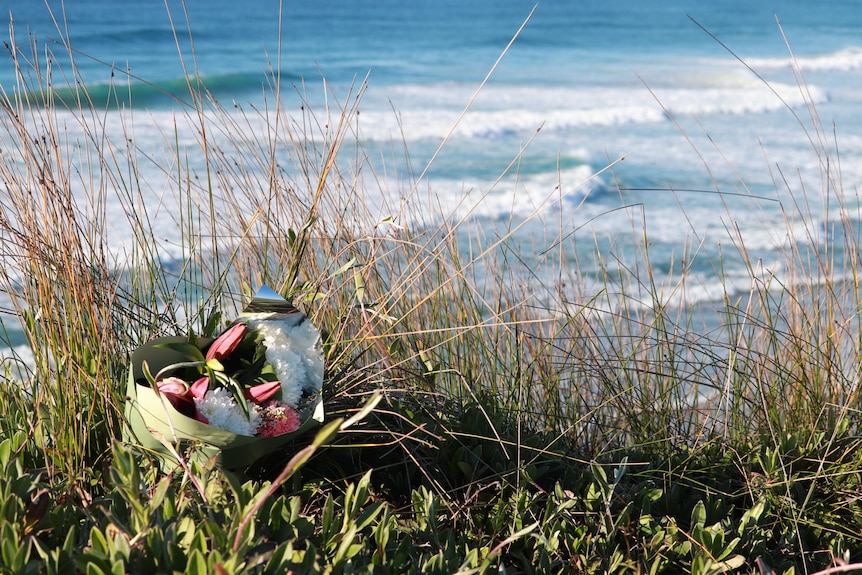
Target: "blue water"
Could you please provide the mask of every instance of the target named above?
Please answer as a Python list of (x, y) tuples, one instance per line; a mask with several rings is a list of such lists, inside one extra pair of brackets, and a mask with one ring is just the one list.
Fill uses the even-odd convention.
[[(605, 264), (633, 267), (645, 259), (636, 246), (645, 233), (650, 242), (650, 266), (675, 280), (680, 260), (694, 258), (682, 303), (717, 301), (726, 283), (750, 286), (748, 272), (732, 246), (740, 241), (772, 272), (782, 269), (781, 251), (799, 241), (788, 233), (788, 215), (797, 230), (827, 230), (838, 202), (825, 202), (818, 159), (809, 140), (813, 132), (805, 103), (813, 103), (830, 136), (835, 123), (846, 204), (854, 210), (862, 169), (862, 10), (859, 1), (835, 1), (816, 9), (810, 1), (556, 0), (447, 0), (408, 2), (402, 0), (297, 2), (212, 0), (162, 1), (66, 0), (64, 18), (60, 2), (50, 1), (62, 31), (58, 31), (42, 1), (6, 0), (2, 7), (12, 15), (19, 45), (31, 39), (62, 68), (67, 59), (62, 38), (69, 38), (80, 73), (99, 106), (108, 106), (108, 120), (122, 108), (133, 107), (142, 125), (137, 135), (143, 148), (171, 130), (176, 111), (188, 97), (184, 90), (186, 74), (195, 71), (225, 105), (261, 106), (268, 74), (278, 73), (286, 107), (300, 113), (300, 90), (313, 108), (324, 106), (323, 76), (334, 95), (343, 97), (367, 76), (369, 85), (360, 104), (361, 141), (368, 150), (387, 150), (405, 140), (416, 175), (451, 131), (451, 138), (428, 172), (422, 186), (456, 219), (468, 212), (489, 229), (540, 213), (517, 237), (527, 258), (541, 259), (552, 240), (536, 240), (542, 233), (577, 240), (562, 256), (572, 260), (570, 273), (588, 283), (598, 261), (588, 254), (598, 246)], [(451, 129), (478, 86), (535, 6), (533, 15), (456, 129)], [(0, 82), (9, 94), (16, 89), (8, 58), (0, 58)], [(394, 175), (392, 181), (369, 185), (366, 193), (385, 195), (405, 185)], [(806, 91), (799, 90), (784, 35), (804, 76)], [(109, 107), (111, 82), (122, 85), (126, 95)], [(794, 205), (810, 205), (807, 221), (797, 221)], [(528, 141), (515, 173), (502, 174)], [(719, 244), (725, 259), (721, 281), (716, 273)], [(142, 174), (160, 188), (158, 171)]]

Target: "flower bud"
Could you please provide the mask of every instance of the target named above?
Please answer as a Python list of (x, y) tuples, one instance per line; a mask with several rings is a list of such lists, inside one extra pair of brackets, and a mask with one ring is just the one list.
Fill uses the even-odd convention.
[(281, 385), (279, 381), (274, 381), (257, 385), (243, 390), (245, 398), (259, 405), (271, 398), (280, 391)]
[(193, 398), (202, 399), (205, 395), (208, 390), (209, 386), (209, 377), (203, 376), (195, 381), (189, 388), (190, 393)]
[(159, 393), (163, 395), (179, 413), (194, 419), (197, 411), (187, 383), (181, 379), (176, 377), (169, 377), (156, 382)]
[(205, 358), (208, 360), (214, 359), (221, 361), (236, 349), (248, 329), (248, 325), (241, 323), (235, 323), (223, 333), (211, 344), (206, 353)]

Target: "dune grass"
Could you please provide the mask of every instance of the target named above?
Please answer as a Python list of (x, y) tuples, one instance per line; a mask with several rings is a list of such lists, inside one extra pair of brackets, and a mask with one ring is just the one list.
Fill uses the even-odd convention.
[[(442, 208), (429, 213), (423, 178), (414, 179), (395, 151), (386, 181), (403, 180), (405, 188), (387, 196), (362, 141), (358, 108), (364, 85), (329, 97), (330, 108), (287, 112), (275, 87), (265, 109), (225, 108), (193, 80), (160, 151), (137, 147), (138, 112), (94, 108), (70, 69), (59, 100), (45, 62), (12, 41), (20, 85), (3, 93), (0, 222), (0, 290), (11, 303), (2, 320), (23, 330), (34, 358), (5, 359), (0, 385), (0, 536), (1, 572), (345, 573), (614, 572), (808, 572), (860, 559), (859, 442), (860, 297), (854, 207), (840, 203), (834, 229), (818, 251), (792, 244), (783, 278), (767, 275), (750, 261), (751, 289), (744, 294), (728, 289), (713, 329), (701, 328), (692, 312), (669, 303), (667, 293), (685, 291), (686, 269), (672, 270), (670, 281), (652, 276), (646, 236), (636, 256), (639, 266), (603, 266), (592, 293), (571, 277), (566, 254), (576, 253), (571, 236), (554, 235), (534, 249), (547, 255), (540, 263), (523, 259), (515, 219), (493, 239)], [(335, 423), (236, 475), (199, 465), (163, 476), (145, 452), (119, 441), (128, 355), (138, 345), (157, 335), (212, 334), (238, 311), (250, 289), (268, 283), (299, 306), (325, 332), (327, 418)], [(813, 106), (799, 128), (820, 163), (823, 194), (844, 203), (836, 143), (820, 124)], [(383, 398), (371, 413), (349, 421), (376, 391)], [(806, 208), (791, 206), (786, 218), (815, 225)], [(144, 181), (141, 174), (161, 173), (163, 181)]]

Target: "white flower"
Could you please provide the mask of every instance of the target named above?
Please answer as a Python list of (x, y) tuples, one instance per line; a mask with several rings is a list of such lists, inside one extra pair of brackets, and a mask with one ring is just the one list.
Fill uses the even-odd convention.
[(203, 398), (195, 398), (195, 404), (199, 412), (207, 418), (210, 424), (221, 429), (240, 435), (255, 436), (259, 423), (259, 415), (254, 404), (248, 403), (250, 419), (248, 418), (229, 391), (221, 387), (217, 387), (208, 391)]
[(295, 409), (304, 391), (313, 394), (321, 390), (324, 372), (324, 361), (320, 334), (314, 325), (305, 318), (298, 322), (295, 315), (280, 319), (254, 319), (249, 322), (250, 327), (258, 330), (264, 336), (263, 343), (266, 349), (266, 361), (275, 369), (282, 387), (282, 401)]

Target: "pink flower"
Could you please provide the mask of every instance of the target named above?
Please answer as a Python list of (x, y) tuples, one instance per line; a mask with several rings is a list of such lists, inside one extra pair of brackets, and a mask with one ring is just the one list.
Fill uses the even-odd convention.
[[(193, 399), (203, 399), (207, 392), (209, 385), (209, 377), (203, 376), (196, 380), (189, 388), (189, 392)], [(195, 419), (202, 423), (206, 424), (210, 423), (209, 419), (202, 413), (196, 409), (195, 415)]]
[(208, 360), (214, 359), (221, 361), (236, 349), (248, 329), (247, 324), (235, 323), (223, 333), (211, 344), (206, 353), (205, 358)]
[(248, 388), (244, 389), (244, 394), (245, 398), (261, 406), (266, 401), (273, 397), (281, 388), (281, 383), (276, 381), (261, 384)]
[(168, 377), (156, 382), (159, 393), (165, 396), (175, 409), (181, 414), (194, 419), (197, 411), (187, 383), (181, 379), (176, 377)]
[(177, 377), (167, 377), (158, 381), (157, 385), (159, 392), (166, 394), (177, 395), (184, 395), (188, 393), (189, 387), (185, 381)]
[(209, 378), (205, 376), (196, 380), (189, 388), (190, 393), (193, 398), (199, 399), (203, 398), (208, 390), (209, 384)]
[(263, 437), (273, 437), (292, 432), (297, 430), (300, 426), (300, 419), (298, 413), (290, 406), (273, 401), (269, 404), (261, 409), (259, 413), (261, 420), (257, 430), (257, 435)]

